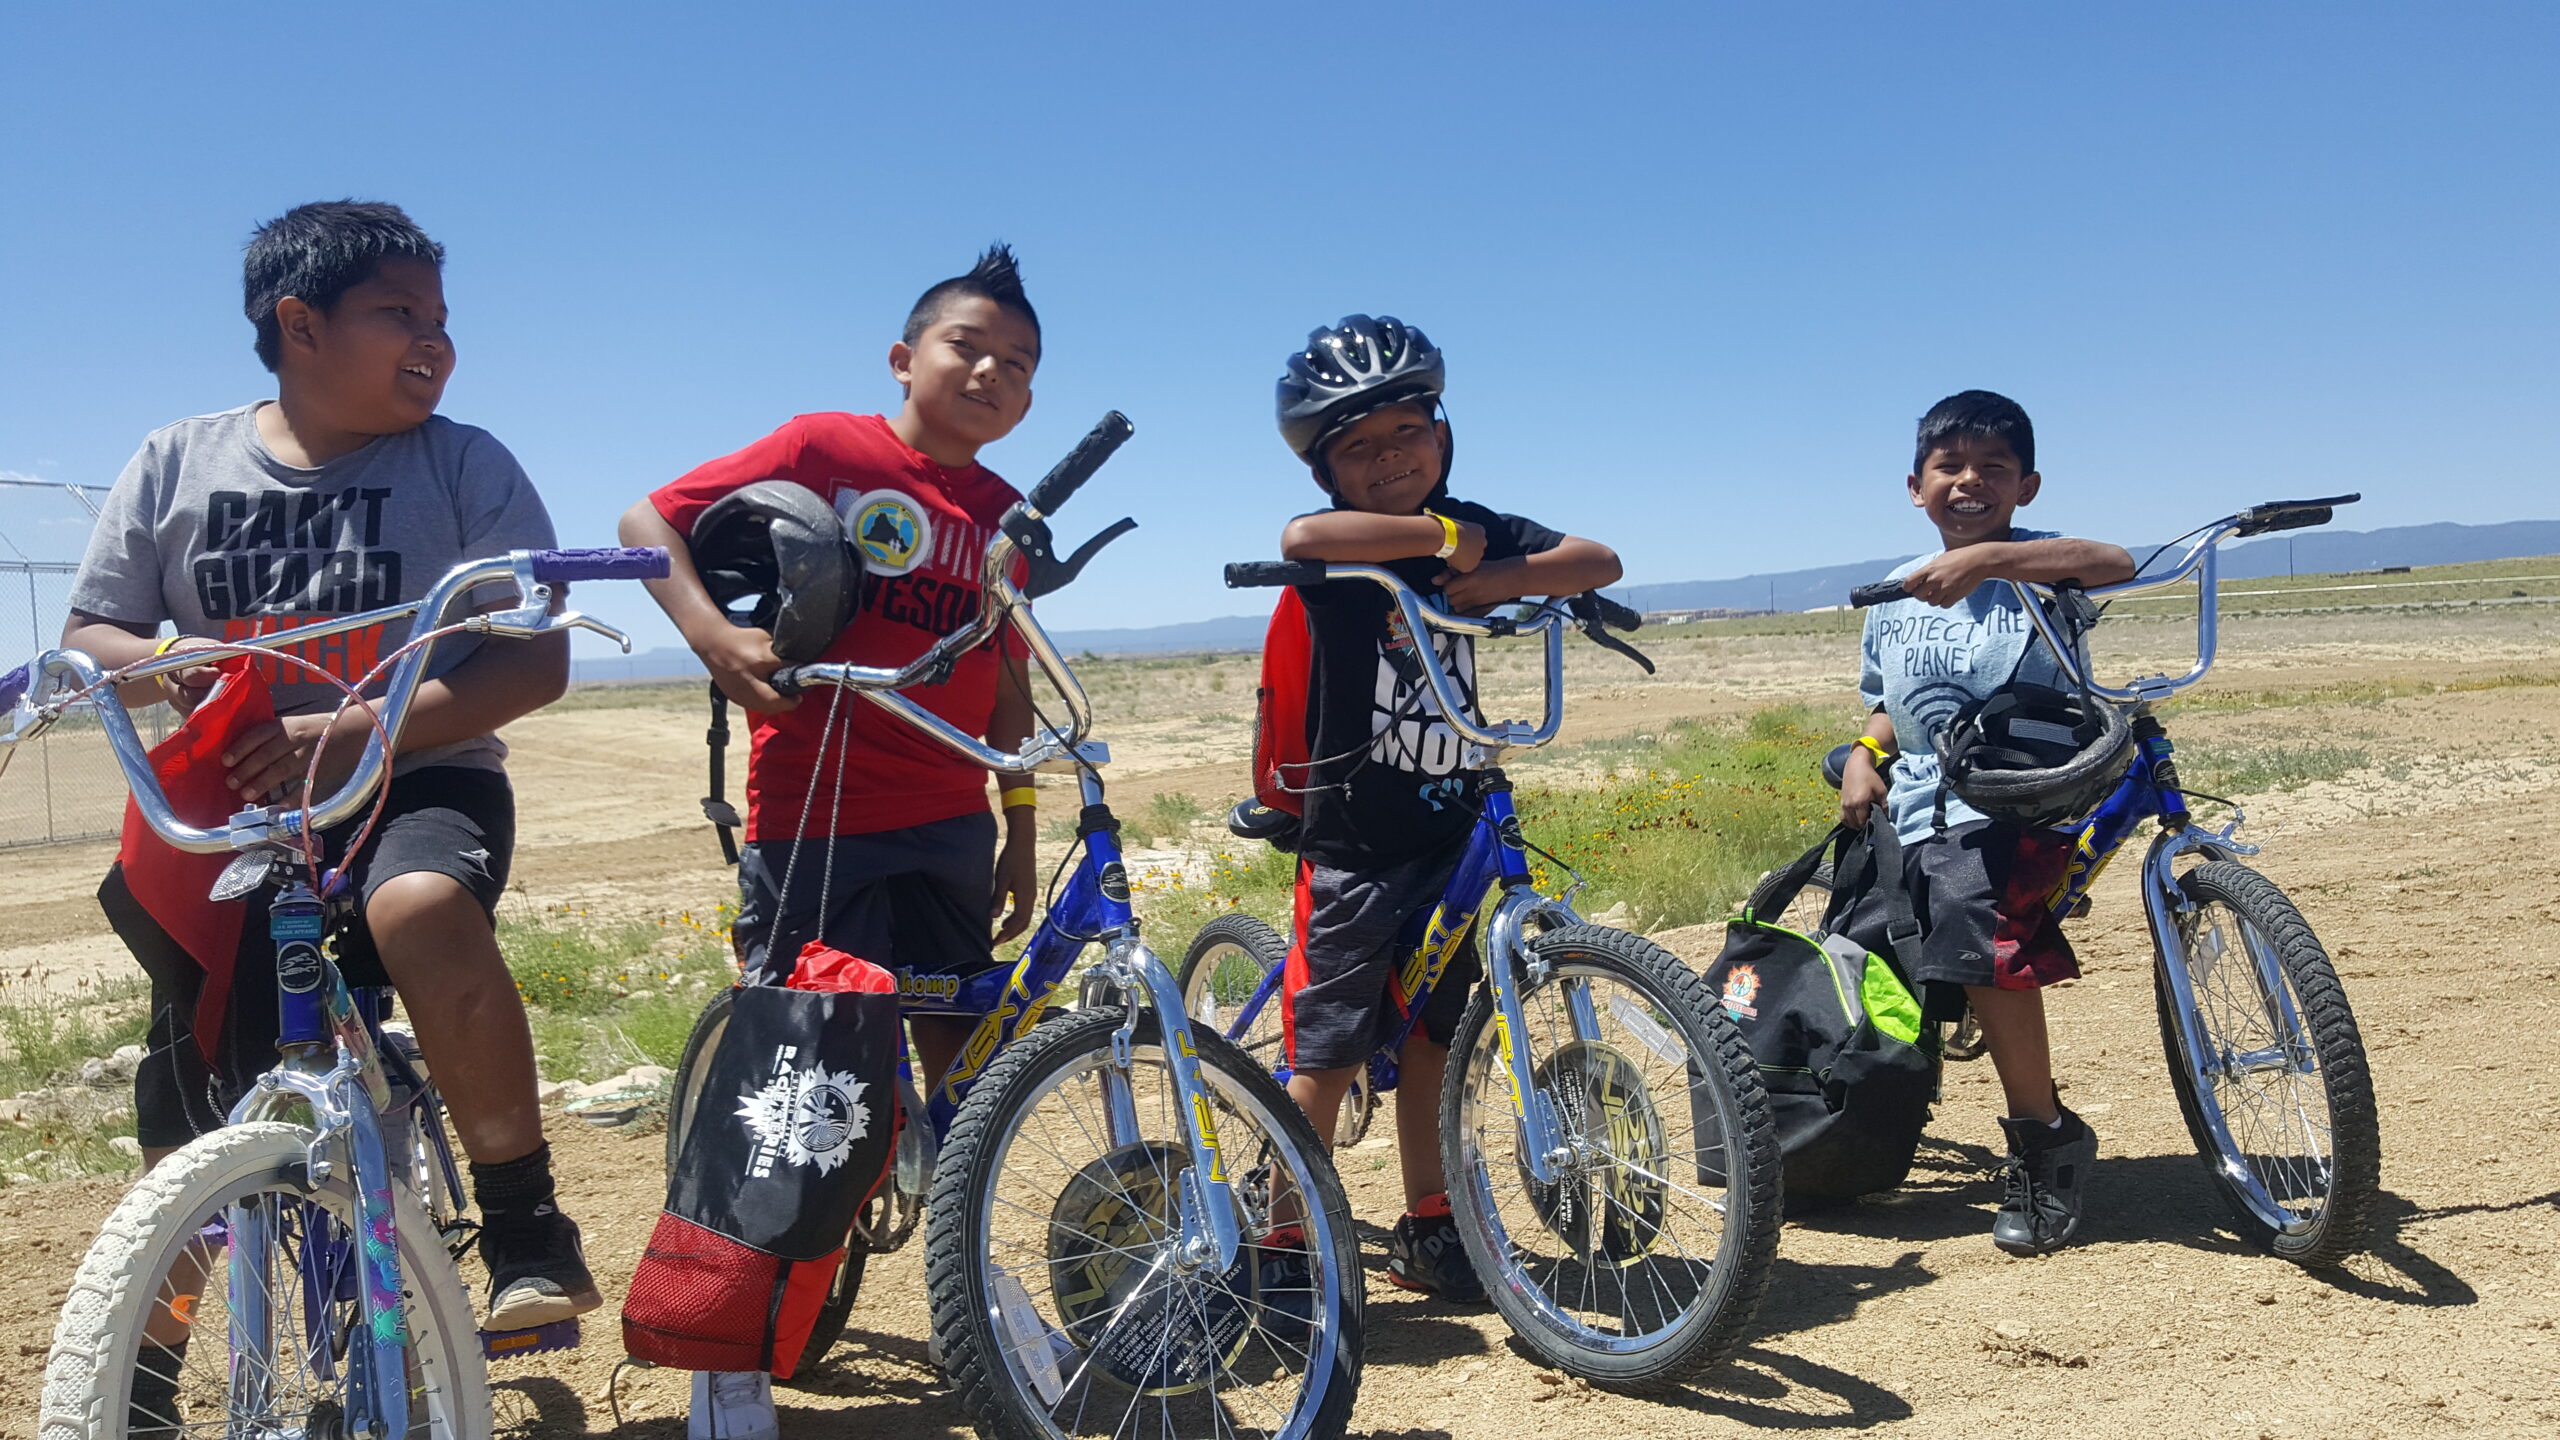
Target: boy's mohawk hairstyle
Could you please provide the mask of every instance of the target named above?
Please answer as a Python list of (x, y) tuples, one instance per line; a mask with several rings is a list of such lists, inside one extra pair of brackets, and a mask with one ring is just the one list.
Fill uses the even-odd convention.
[(256, 228), (244, 255), (244, 311), (256, 330), (255, 352), (268, 371), (276, 370), (283, 344), (275, 312), (278, 302), (291, 295), (325, 313), (332, 310), (347, 290), (368, 280), (385, 258), (413, 258), (441, 267), (446, 252), (394, 204), (348, 200), (303, 204)]
[(1039, 336), (1039, 319), (1024, 290), (1017, 261), (1009, 246), (1001, 241), (990, 244), (968, 273), (941, 281), (924, 292), (911, 310), (902, 334), (902, 342), (913, 346), (949, 301), (969, 297), (983, 298), (1024, 319)]
[(1967, 390), (1939, 401), (1918, 421), (1913, 474), (1922, 473), (1931, 453), (1955, 438), (1997, 439), (2003, 441), (2017, 458), (2022, 472), (2035, 471), (2035, 442), (2032, 424), (2023, 407), (2008, 397), (1985, 390)]

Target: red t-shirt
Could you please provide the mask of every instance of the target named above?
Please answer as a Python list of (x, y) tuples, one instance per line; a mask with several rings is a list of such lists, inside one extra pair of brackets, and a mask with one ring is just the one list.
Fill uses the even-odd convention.
[[(902, 442), (883, 416), (827, 413), (798, 416), (750, 447), (704, 464), (653, 493), (650, 502), (673, 527), (686, 534), (709, 505), (746, 484), (775, 478), (802, 484), (828, 500), (845, 520), (865, 569), (856, 617), (822, 659), (883, 667), (905, 664), (979, 614), (984, 554), (1002, 515), (1021, 496), (983, 465), (947, 468)], [(841, 775), (840, 805), (818, 787), (815, 774), (832, 692), (812, 688), (793, 712), (751, 715), (746, 834), (749, 841), (886, 831), (979, 812), (987, 806), (988, 774), (864, 699), (846, 692), (838, 711), (844, 754), (826, 757), (827, 779)], [(1020, 653), (1008, 630), (961, 658), (947, 684), (908, 690), (908, 697), (973, 737), (983, 735), (991, 719), (1001, 656)]]

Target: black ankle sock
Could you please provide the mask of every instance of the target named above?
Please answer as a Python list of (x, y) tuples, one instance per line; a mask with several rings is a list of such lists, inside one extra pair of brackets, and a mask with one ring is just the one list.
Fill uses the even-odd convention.
[(550, 1150), (547, 1142), (522, 1157), (494, 1164), (470, 1163), (473, 1190), (485, 1225), (523, 1224), (555, 1212), (555, 1183), (550, 1166)]
[(183, 1337), (172, 1345), (145, 1340), (135, 1361), (135, 1369), (128, 1402), (128, 1435), (177, 1435), (176, 1396), (188, 1343)]

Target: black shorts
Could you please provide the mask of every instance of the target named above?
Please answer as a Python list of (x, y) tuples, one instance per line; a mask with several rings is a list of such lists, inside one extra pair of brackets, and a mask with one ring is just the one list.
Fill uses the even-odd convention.
[(731, 932), (745, 984), (786, 984), (802, 947), (821, 933), (819, 910), (824, 898), (823, 936), (833, 947), (888, 969), (913, 974), (970, 976), (993, 964), (991, 907), (995, 885), (996, 820), (982, 812), (889, 831), (826, 838), (754, 842), (743, 846), (738, 874), (742, 902)]
[[(97, 895), (108, 920), (151, 979), (151, 1027), (135, 1080), (136, 1136), (146, 1148), (171, 1148), (220, 1127), (250, 1080), (274, 1066), (278, 1020), (273, 944), (266, 932), (264, 897), (253, 898), (234, 963), (231, 987), (209, 1060), (194, 1023), (206, 975), (196, 961), (145, 911), (127, 887), (120, 866), (110, 870)], [(380, 885), (397, 876), (421, 872), (448, 875), (463, 885), (492, 917), (509, 874), (514, 837), (514, 801), (503, 772), (437, 765), (394, 778), (382, 817), (351, 868), (356, 894), (368, 902)], [(351, 987), (390, 984), (361, 909), (335, 931), (337, 964)], [(322, 836), (331, 864), (364, 820), (361, 815)]]
[[(2033, 989), (2079, 975), (2076, 957), (2047, 901), (2068, 870), (2069, 844), (2048, 832), (1979, 820), (1963, 823), (1903, 848), (1905, 882), (1924, 933), (1914, 983), (1930, 1021), (1953, 1021), (1963, 1014), (1965, 988)], [(1881, 929), (1881, 911), (1865, 906), (1843, 930), (1864, 938), (1859, 921)]]
[[(1410, 919), (1436, 907), (1470, 836), (1449, 847), (1378, 871), (1352, 872), (1301, 860), (1296, 898), (1296, 935), (1284, 975), (1283, 1038), (1292, 1069), (1327, 1070), (1364, 1063), (1408, 1008), (1399, 970), (1408, 957), (1396, 944)], [(1465, 931), (1424, 1005), (1420, 1028), (1434, 1043), (1449, 1044), (1483, 970), (1471, 911)]]

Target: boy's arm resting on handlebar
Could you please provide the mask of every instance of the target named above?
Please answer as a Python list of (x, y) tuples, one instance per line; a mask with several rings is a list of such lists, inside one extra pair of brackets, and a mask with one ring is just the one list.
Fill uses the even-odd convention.
[(1441, 578), (1442, 591), (1452, 610), (1477, 614), (1487, 607), (1530, 596), (1571, 595), (1617, 583), (1623, 572), (1622, 563), (1611, 548), (1583, 537), (1566, 536), (1554, 547), (1537, 553), (1484, 563), (1464, 573), (1450, 572)]
[[(1029, 928), (1040, 897), (1036, 854), (1038, 811), (1033, 806), (1001, 807), (1003, 838), (996, 868), (996, 890), (991, 899), (990, 921), (997, 926), (992, 944), (1003, 945)], [(1016, 754), (1033, 731), (1035, 717), (1030, 696), (1029, 662), (1023, 658), (1006, 655), (1000, 659), (1000, 680), (984, 739), (993, 749)], [(1004, 770), (994, 774), (998, 795), (1035, 784), (1032, 774)]]
[[(1889, 782), (1867, 747), (1860, 745), (1851, 750), (1843, 771), (1840, 789), (1840, 816), (1842, 823), (1854, 829), (1864, 829), (1873, 806), (1884, 799), (1889, 789)], [(1888, 754), (1897, 753), (1894, 728), (1888, 713), (1879, 707), (1870, 716), (1862, 733), (1882, 746)]]
[[(1320, 512), (1295, 517), (1284, 529), (1280, 549), (1283, 560), (1351, 564), (1372, 563), (1435, 556), (1447, 539), (1442, 522), (1430, 515), (1397, 516), (1345, 510)], [(1449, 568), (1458, 572), (1472, 571), (1482, 562), (1487, 538), (1482, 526), (1457, 520), (1458, 548), (1448, 559)]]
[(617, 533), (623, 545), (664, 547), (670, 559), (667, 577), (642, 582), (704, 664), (723, 693), (748, 710), (775, 713), (794, 709), (800, 700), (774, 690), (768, 680), (784, 664), (773, 651), (769, 633), (733, 624), (709, 596), (691, 559), (687, 537), (661, 515), (651, 500), (645, 497), (623, 514)]
[[(158, 648), (157, 626), (122, 622), (74, 610), (66, 621), (59, 646), (84, 652), (109, 671), (153, 657)], [(182, 715), (190, 713), (215, 681), (216, 672), (209, 665), (170, 674), (165, 687), (156, 679), (133, 682), (117, 687), (119, 701), (130, 711), (138, 711), (165, 699)], [(210, 641), (185, 636), (170, 646), (173, 651), (215, 644)]]
[(1904, 591), (1926, 603), (1943, 607), (1958, 603), (1985, 581), (2006, 580), (2034, 583), (2074, 582), (2088, 588), (2131, 579), (2137, 570), (2131, 556), (2122, 546), (2069, 536), (2019, 541), (1990, 541), (1953, 548), (1922, 563), (1903, 578)]

